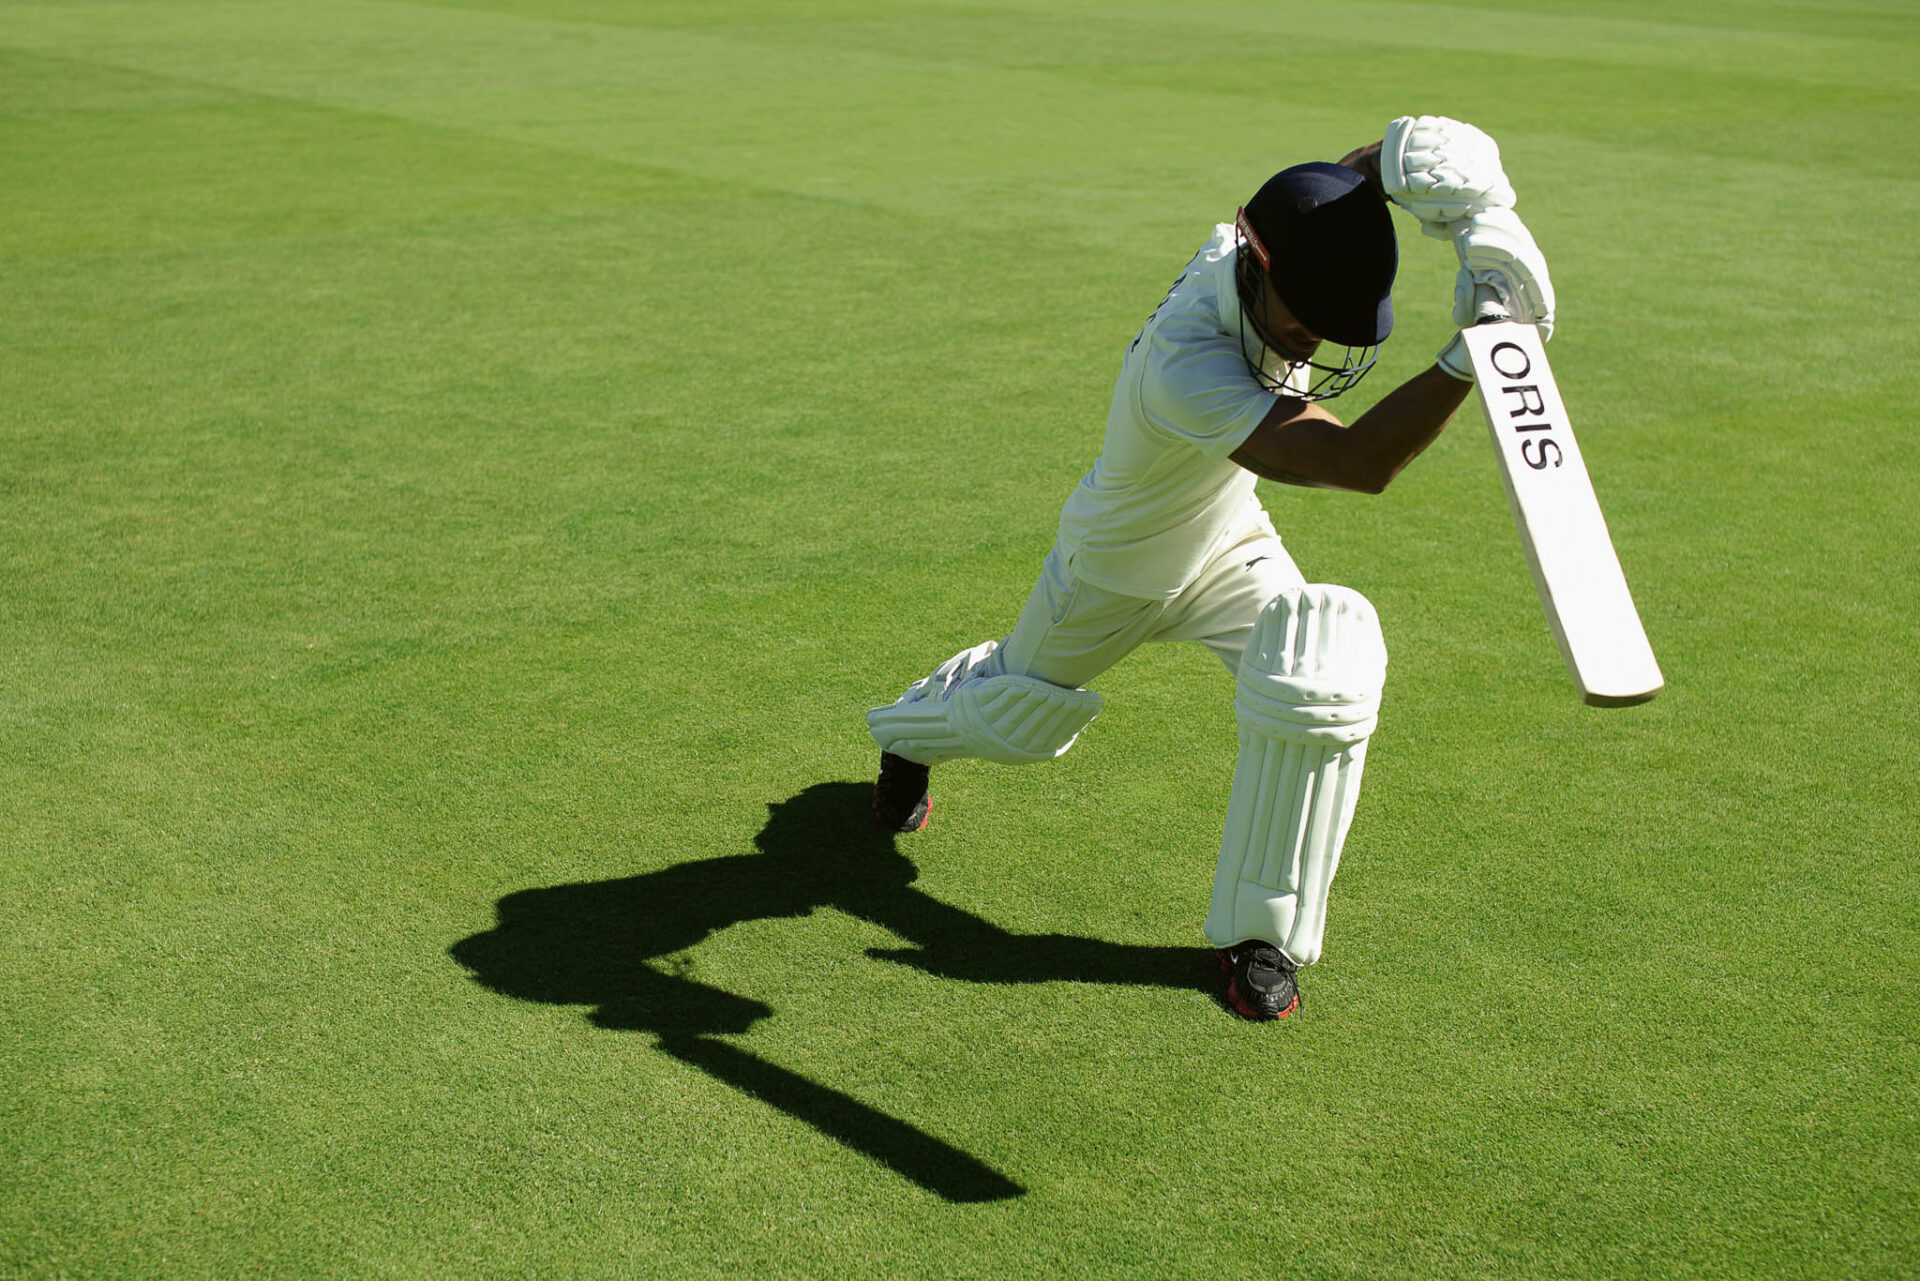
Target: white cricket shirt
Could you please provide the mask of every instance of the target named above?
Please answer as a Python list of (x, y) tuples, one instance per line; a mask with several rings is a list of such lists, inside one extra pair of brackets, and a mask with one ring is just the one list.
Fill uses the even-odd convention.
[[(1129, 347), (1112, 398), (1101, 456), (1070, 495), (1061, 515), (1058, 540), (1078, 578), (1115, 592), (1145, 598), (1172, 599), (1200, 574), (1215, 552), (1264, 516), (1254, 492), (1256, 476), (1229, 460), (1278, 399), (1253, 380), (1243, 352), (1234, 269), (1237, 239), (1232, 224), (1222, 223), (1187, 267)], [(1255, 357), (1270, 355), (1255, 345)]]

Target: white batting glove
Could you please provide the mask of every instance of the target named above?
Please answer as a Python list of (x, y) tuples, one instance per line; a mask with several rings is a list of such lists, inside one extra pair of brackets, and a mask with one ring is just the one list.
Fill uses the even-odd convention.
[(1445, 238), (1433, 225), (1453, 222), (1483, 210), (1513, 207), (1517, 198), (1503, 171), (1497, 144), (1483, 131), (1470, 124), (1438, 116), (1402, 117), (1387, 125), (1380, 154), (1380, 176), (1387, 196), (1420, 219), (1427, 234)]
[(1475, 299), (1475, 286), (1490, 286), (1514, 321), (1538, 325), (1543, 342), (1552, 335), (1555, 311), (1555, 296), (1545, 260), (1528, 229), (1511, 209), (1483, 210), (1448, 226), (1462, 267), (1455, 284), (1453, 320), (1460, 327), (1472, 325), (1479, 319)]

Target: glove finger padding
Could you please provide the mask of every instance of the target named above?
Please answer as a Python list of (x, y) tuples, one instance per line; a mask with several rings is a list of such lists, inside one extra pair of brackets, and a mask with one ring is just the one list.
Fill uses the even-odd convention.
[(1474, 295), (1475, 285), (1472, 271), (1464, 265), (1456, 275), (1451, 316), (1456, 327), (1463, 328), (1475, 323), (1477, 318)]
[(1454, 226), (1453, 241), (1463, 269), (1456, 281), (1453, 320), (1462, 327), (1474, 323), (1473, 285), (1488, 285), (1497, 292), (1514, 321), (1539, 325), (1543, 339), (1551, 336), (1556, 302), (1545, 259), (1527, 228), (1510, 209), (1482, 210)]
[(1511, 207), (1516, 196), (1502, 169), (1498, 147), (1489, 135), (1469, 124), (1440, 116), (1401, 117), (1388, 124), (1379, 158), (1382, 183), (1389, 198), (1425, 222), (1449, 222), (1484, 209)]

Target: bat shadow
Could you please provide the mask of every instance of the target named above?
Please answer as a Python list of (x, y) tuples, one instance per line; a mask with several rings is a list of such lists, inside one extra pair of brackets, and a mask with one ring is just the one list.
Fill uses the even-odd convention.
[(716, 1038), (744, 1032), (774, 1011), (766, 1003), (676, 974), (671, 959), (718, 930), (749, 920), (804, 916), (819, 908), (835, 908), (879, 924), (912, 946), (868, 951), (868, 955), (958, 980), (997, 984), (1072, 981), (1203, 989), (1215, 982), (1212, 954), (1204, 949), (1126, 945), (1073, 935), (1012, 933), (914, 888), (917, 868), (869, 820), (870, 784), (821, 783), (770, 807), (768, 822), (754, 840), (758, 852), (697, 860), (630, 877), (520, 890), (498, 900), (496, 926), (455, 943), (448, 951), (481, 985), (532, 1002), (591, 1006), (590, 1020), (599, 1027), (652, 1034), (658, 1050), (780, 1110), (951, 1202), (993, 1201), (1022, 1195), (1022, 1186), (966, 1152), (840, 1091)]

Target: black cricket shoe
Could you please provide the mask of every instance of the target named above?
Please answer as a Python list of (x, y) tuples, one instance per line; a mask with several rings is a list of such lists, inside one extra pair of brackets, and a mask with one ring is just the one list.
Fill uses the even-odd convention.
[(930, 812), (928, 785), (930, 767), (883, 750), (878, 778), (873, 793), (873, 818), (876, 825), (888, 831), (906, 833), (919, 831), (927, 825)]
[(1249, 1019), (1259, 1021), (1281, 1019), (1292, 1013), (1300, 1006), (1295, 964), (1275, 946), (1253, 939), (1216, 952), (1222, 970), (1231, 975), (1227, 990), (1228, 1002), (1236, 1012)]

